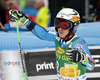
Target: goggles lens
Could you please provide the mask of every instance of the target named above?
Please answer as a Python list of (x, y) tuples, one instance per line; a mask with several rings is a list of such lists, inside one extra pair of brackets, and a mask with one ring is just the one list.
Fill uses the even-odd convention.
[(62, 20), (56, 19), (56, 27), (58, 28), (62, 27), (61, 28), (65, 30), (67, 29), (71, 29), (72, 27), (72, 23), (71, 22)]

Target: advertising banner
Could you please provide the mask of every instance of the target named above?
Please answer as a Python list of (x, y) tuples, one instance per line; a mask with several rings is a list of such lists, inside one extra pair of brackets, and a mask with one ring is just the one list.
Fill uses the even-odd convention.
[(45, 75), (51, 75), (49, 74), (53, 75), (51, 74), (56, 74), (56, 63), (55, 52), (53, 51), (45, 51), (41, 52), (37, 51), (39, 52), (27, 52), (26, 56), (25, 54), (26, 64), (28, 76), (32, 76)]
[[(47, 49), (36, 49), (38, 50), (25, 51), (26, 55), (25, 53), (25, 58), (27, 70), (28, 76), (30, 76), (34, 78), (34, 77), (38, 76), (56, 75), (56, 61), (55, 50), (54, 48), (50, 49), (49, 48)], [(95, 48), (93, 47), (91, 48), (92, 47), (89, 48), (92, 56), (95, 60), (96, 64), (94, 70), (92, 71), (87, 70), (86, 75), (87, 73), (88, 79), (88, 80), (91, 79), (91, 80), (95, 79), (99, 80), (100, 78), (100, 53), (99, 55), (100, 50), (99, 48)], [(50, 79), (51, 79), (51, 77), (51, 76), (47, 78)], [(57, 76), (52, 76), (55, 77)]]

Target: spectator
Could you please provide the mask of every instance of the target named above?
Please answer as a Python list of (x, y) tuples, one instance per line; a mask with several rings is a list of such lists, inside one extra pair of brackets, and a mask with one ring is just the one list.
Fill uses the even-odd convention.
[(22, 12), (26, 14), (29, 18), (31, 20), (35, 22), (37, 13), (38, 13), (39, 9), (36, 9), (34, 8), (35, 0), (27, 0), (26, 3), (28, 4), (26, 4), (24, 9), (22, 9)]
[(9, 22), (9, 14), (8, 13), (11, 8), (13, 8), (17, 10), (18, 10), (18, 7), (16, 1), (6, 0), (0, 0), (0, 28), (3, 29), (8, 29), (10, 27)]
[(50, 12), (48, 8), (45, 4), (47, 0), (27, 0), (26, 3), (28, 4), (26, 4), (24, 9), (21, 11), (24, 13), (29, 17), (29, 19), (44, 27), (45, 28), (50, 26), (50, 19), (49, 21), (50, 17)]
[[(43, 28), (50, 27), (50, 12), (47, 6), (46, 5), (46, 0), (35, 0), (35, 4), (34, 7), (35, 9), (39, 9), (39, 13), (38, 11), (36, 18), (36, 23), (39, 24), (39, 25), (45, 27)], [(39, 5), (41, 6), (38, 6)]]

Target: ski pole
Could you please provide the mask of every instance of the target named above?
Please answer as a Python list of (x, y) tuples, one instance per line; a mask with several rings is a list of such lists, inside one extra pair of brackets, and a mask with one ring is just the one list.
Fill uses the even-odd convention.
[(73, 63), (74, 67), (74, 74), (75, 80), (77, 80), (76, 71), (76, 63)]
[(17, 32), (18, 40), (19, 49), (19, 53), (21, 57), (22, 66), (23, 68), (23, 72), (25, 80), (28, 80), (27, 77), (25, 68), (22, 55), (21, 52), (21, 46), (20, 41), (19, 30), (18, 25), (18, 21), (17, 19), (15, 23), (16, 23)]

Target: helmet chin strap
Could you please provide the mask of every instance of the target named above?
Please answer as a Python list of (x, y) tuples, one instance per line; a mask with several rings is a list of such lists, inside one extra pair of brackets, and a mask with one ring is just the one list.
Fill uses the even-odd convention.
[(65, 40), (70, 38), (71, 37), (71, 33), (74, 37), (74, 34), (69, 31), (69, 33), (64, 37), (66, 38), (62, 38), (62, 45)]
[(65, 38), (62, 38), (62, 44), (66, 39), (66, 38), (70, 38), (70, 33), (71, 35), (70, 31), (65, 37)]

